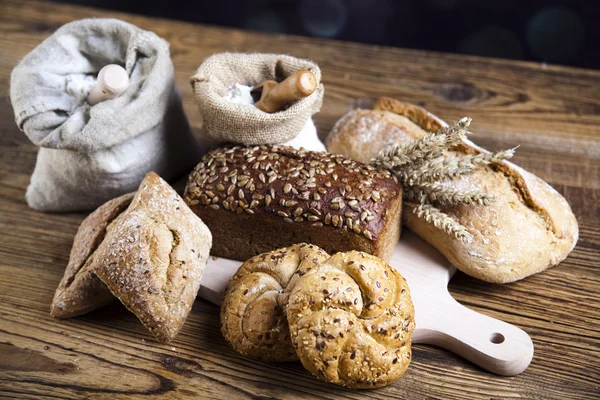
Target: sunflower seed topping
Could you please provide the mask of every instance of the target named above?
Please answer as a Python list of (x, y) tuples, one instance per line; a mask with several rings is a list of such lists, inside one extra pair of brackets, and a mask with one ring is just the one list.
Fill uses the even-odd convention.
[(239, 146), (217, 149), (208, 153), (192, 172), (183, 198), (191, 206), (206, 206), (216, 209), (222, 208), (228, 212), (251, 215), (268, 212), (276, 214), (289, 223), (309, 223), (314, 227), (332, 226), (361, 235), (371, 240), (381, 228), (365, 229), (371, 221), (381, 218), (385, 221), (387, 204), (378, 207), (374, 204), (399, 196), (401, 192), (399, 184), (390, 181), (395, 177), (387, 171), (378, 169), (341, 156), (327, 153), (317, 153), (276, 145), (264, 145), (249, 147)]

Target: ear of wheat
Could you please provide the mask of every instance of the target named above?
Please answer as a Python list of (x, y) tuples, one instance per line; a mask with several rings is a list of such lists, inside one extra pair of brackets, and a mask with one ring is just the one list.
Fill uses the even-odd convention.
[(476, 168), (511, 158), (514, 154), (515, 148), (498, 152), (459, 156), (444, 156), (443, 152), (459, 146), (469, 133), (468, 128), (471, 122), (470, 118), (464, 117), (453, 126), (444, 128), (439, 131), (401, 145), (392, 145), (381, 151), (370, 163), (374, 166), (387, 169), (398, 177), (404, 188), (404, 199), (420, 203), (414, 212), (421, 218), (447, 233), (466, 243), (470, 242), (473, 237), (463, 225), (449, 215), (438, 209), (435, 205), (462, 204), (487, 206), (495, 200), (493, 195), (477, 190), (463, 190), (455, 188), (450, 184), (452, 180), (471, 173)]

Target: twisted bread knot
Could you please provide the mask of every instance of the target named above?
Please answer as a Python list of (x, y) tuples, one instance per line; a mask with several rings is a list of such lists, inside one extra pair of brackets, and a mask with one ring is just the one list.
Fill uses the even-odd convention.
[(325, 251), (316, 246), (302, 243), (255, 256), (244, 263), (230, 281), (221, 306), (221, 332), (235, 350), (244, 355), (267, 361), (292, 361), (298, 359), (290, 340), (288, 326), (283, 307), (287, 301), (288, 291), (293, 288), (299, 277), (315, 268), (329, 257)]
[(414, 310), (407, 283), (401, 275), (380, 259), (365, 253), (353, 251), (345, 253), (338, 253), (300, 277), (290, 291), (286, 311), (292, 342), (298, 356), (305, 368), (322, 380), (353, 388), (372, 388), (385, 386), (401, 376), (406, 370), (410, 362), (411, 335), (414, 328)]

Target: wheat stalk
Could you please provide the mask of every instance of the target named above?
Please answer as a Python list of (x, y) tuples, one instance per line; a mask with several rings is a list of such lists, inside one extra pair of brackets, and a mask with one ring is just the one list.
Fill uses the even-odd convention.
[(453, 126), (443, 128), (439, 131), (401, 145), (392, 145), (381, 151), (370, 163), (375, 166), (386, 169), (398, 177), (404, 187), (404, 198), (420, 203), (415, 211), (419, 217), (466, 243), (472, 239), (472, 235), (457, 221), (433, 205), (459, 204), (487, 206), (495, 200), (494, 196), (479, 190), (461, 190), (447, 184), (454, 179), (469, 174), (478, 167), (500, 162), (514, 156), (515, 148), (493, 153), (483, 153), (458, 157), (454, 156), (444, 157), (443, 152), (462, 144), (469, 132), (470, 118), (464, 117)]
[(421, 183), (428, 182), (432, 182), (444, 179), (453, 179), (457, 177), (471, 173), (476, 168), (480, 165), (485, 165), (493, 163), (497, 163), (510, 158), (514, 155), (515, 148), (494, 153), (485, 153), (460, 157), (439, 157), (431, 160), (421, 165), (409, 166), (403, 169), (398, 170), (398, 176), (406, 186), (410, 186)]
[(451, 235), (467, 244), (471, 242), (473, 238), (472, 234), (468, 232), (466, 228), (461, 224), (445, 213), (444, 213), (430, 204), (421, 204), (412, 211), (419, 217), (423, 219), (429, 223), (431, 223), (436, 227)]
[(479, 190), (459, 190), (442, 184), (437, 181), (432, 183), (426, 183), (415, 185), (406, 189), (406, 197), (410, 200), (420, 201), (422, 203), (436, 203), (444, 205), (451, 204), (483, 205), (486, 206), (495, 201), (494, 196), (483, 192)]
[(460, 157), (451, 157), (445, 158), (445, 161), (449, 163), (455, 163), (457, 167), (462, 168), (474, 168), (480, 165), (488, 165), (494, 163), (498, 163), (504, 160), (511, 159), (514, 155), (516, 148), (490, 153), (482, 153), (474, 155), (468, 155)]
[(464, 117), (454, 125), (450, 127), (445, 127), (436, 133), (438, 135), (445, 135), (445, 148), (455, 147), (461, 144), (466, 137), (470, 133), (468, 129), (473, 119), (466, 117)]
[(393, 145), (388, 147), (380, 152), (377, 157), (371, 160), (372, 164), (377, 167), (381, 167), (392, 170), (403, 166), (409, 164), (432, 159), (441, 156), (443, 147), (446, 137), (434, 134), (431, 134), (421, 139), (415, 140), (403, 145)]
[(473, 168), (460, 166), (455, 162), (450, 162), (445, 158), (439, 157), (414, 168), (407, 168), (399, 172), (398, 176), (405, 186), (412, 186), (418, 183), (429, 182), (449, 178), (453, 178), (470, 173)]

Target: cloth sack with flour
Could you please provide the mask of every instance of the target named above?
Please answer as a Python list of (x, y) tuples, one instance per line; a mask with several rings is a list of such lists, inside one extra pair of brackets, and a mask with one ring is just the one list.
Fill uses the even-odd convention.
[[(32, 51), (16, 66), (11, 75), (11, 99), (18, 126), (39, 149), (36, 165), (26, 195), (28, 205), (37, 210), (55, 212), (90, 210), (119, 195), (136, 190), (140, 182), (150, 170), (169, 180), (187, 172), (199, 159), (199, 148), (193, 137), (181, 103), (167, 42), (152, 33), (116, 19), (84, 19), (64, 25)], [(90, 106), (85, 99), (95, 84), (95, 77), (101, 68), (109, 64), (118, 64), (124, 67), (130, 78), (130, 85), (121, 96)]]
[[(311, 118), (321, 107), (324, 91), (321, 81), (321, 71), (316, 63), (286, 55), (269, 54), (219, 53), (208, 57), (201, 65), (191, 79), (192, 88), (203, 119), (203, 132), (207, 139), (217, 143), (238, 143), (247, 145), (266, 144), (285, 144), (317, 151), (325, 151), (325, 147), (318, 138), (315, 126)], [(319, 87), (310, 95), (292, 103), (284, 110), (273, 113), (267, 113), (253, 106), (253, 100), (249, 93), (250, 87), (268, 80), (280, 82), (293, 73), (307, 68), (316, 78)]]

